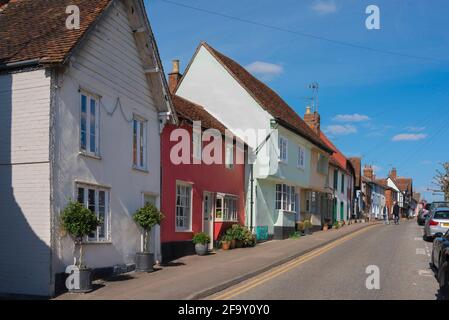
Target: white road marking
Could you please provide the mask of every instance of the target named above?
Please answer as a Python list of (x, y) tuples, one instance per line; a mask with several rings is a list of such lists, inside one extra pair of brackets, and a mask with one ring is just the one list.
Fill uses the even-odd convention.
[(426, 255), (426, 253), (425, 249), (421, 248), (417, 248), (416, 250), (416, 254), (419, 255)]
[(420, 241), (423, 239), (421, 237), (417, 237), (413, 239), (416, 241)]
[(419, 270), (419, 275), (425, 277), (433, 277), (433, 273), (431, 271), (425, 270)]

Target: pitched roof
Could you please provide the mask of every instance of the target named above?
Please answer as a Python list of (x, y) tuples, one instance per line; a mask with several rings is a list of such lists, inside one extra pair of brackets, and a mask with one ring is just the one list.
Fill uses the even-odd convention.
[[(38, 64), (45, 65), (62, 63), (113, 0), (10, 0), (8, 4), (4, 5), (0, 14), (0, 65), (31, 60), (38, 60)], [(67, 30), (66, 25), (66, 20), (68, 16), (65, 9), (70, 5), (77, 5), (80, 10), (80, 30)]]
[(411, 193), (412, 188), (412, 184), (413, 180), (410, 178), (397, 177), (397, 180), (396, 178), (398, 188), (403, 192), (408, 191)]
[(320, 136), (321, 140), (325, 142), (328, 146), (330, 148), (335, 151), (334, 152), (330, 159), (330, 163), (344, 171), (348, 173), (349, 173), (348, 162), (347, 158), (341, 152), (330, 140), (323, 132), (320, 132)]
[(201, 126), (206, 129), (215, 129), (219, 130), (224, 135), (227, 128), (219, 121), (209, 113), (201, 106), (179, 96), (173, 94), (172, 99), (178, 118), (187, 120), (191, 122), (196, 121), (201, 121)]
[(244, 68), (233, 60), (219, 52), (203, 41), (200, 46), (204, 46), (230, 73), (248, 92), (260, 105), (263, 108), (284, 126), (294, 131), (317, 146), (330, 153), (333, 152), (307, 124), (300, 117), (279, 95), (266, 85), (257, 79)]

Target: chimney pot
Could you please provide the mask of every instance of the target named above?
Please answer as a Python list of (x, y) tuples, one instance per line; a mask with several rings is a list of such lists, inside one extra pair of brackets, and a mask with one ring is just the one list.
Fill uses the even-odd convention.
[(172, 63), (173, 68), (172, 69), (172, 73), (179, 73), (179, 67), (180, 61), (178, 60), (173, 60)]
[(318, 112), (311, 112), (311, 107), (309, 106), (306, 107), (306, 112), (304, 116), (304, 122), (318, 135), (320, 135), (320, 116)]
[(172, 71), (173, 72), (169, 73), (169, 89), (171, 94), (175, 94), (175, 92), (178, 86), (179, 82), (182, 77), (182, 76), (180, 73), (180, 61), (176, 59), (172, 61)]

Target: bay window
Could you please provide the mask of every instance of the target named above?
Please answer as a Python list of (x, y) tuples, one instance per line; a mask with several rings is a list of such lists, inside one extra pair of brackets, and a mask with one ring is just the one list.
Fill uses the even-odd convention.
[(238, 222), (238, 198), (234, 196), (228, 195), (216, 195), (215, 218), (216, 221), (225, 222)]
[(290, 186), (283, 184), (277, 184), (276, 187), (276, 200), (275, 206), (276, 210), (280, 210), (292, 212), (296, 212), (296, 189), (294, 186)]

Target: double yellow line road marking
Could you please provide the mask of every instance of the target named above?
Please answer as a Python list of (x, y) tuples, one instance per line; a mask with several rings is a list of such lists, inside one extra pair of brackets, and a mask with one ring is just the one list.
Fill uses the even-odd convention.
[(254, 278), (232, 289), (212, 298), (212, 300), (230, 300), (252, 289), (285, 273), (303, 264), (312, 259), (321, 255), (369, 230), (379, 225), (372, 225), (345, 236), (327, 245), (312, 251), (270, 271)]

